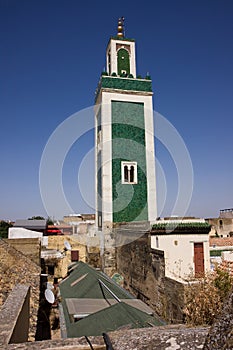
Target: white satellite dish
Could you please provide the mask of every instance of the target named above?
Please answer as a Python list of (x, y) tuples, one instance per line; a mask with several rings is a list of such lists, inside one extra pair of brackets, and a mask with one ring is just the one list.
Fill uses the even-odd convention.
[(52, 290), (48, 289), (46, 289), (45, 292), (45, 297), (47, 301), (51, 304), (53, 304), (55, 302), (55, 298), (53, 293)]
[(68, 241), (64, 241), (64, 245), (66, 250), (71, 250), (71, 246), (69, 242)]

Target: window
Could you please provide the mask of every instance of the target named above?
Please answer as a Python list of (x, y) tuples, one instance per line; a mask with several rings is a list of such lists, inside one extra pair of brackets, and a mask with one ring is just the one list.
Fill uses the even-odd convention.
[(130, 74), (130, 59), (128, 50), (127, 50), (124, 48), (120, 48), (117, 52), (117, 59), (118, 75), (125, 74), (127, 75)]
[(109, 50), (108, 55), (108, 73), (111, 74), (111, 55)]
[(100, 214), (98, 217), (98, 227), (102, 227), (102, 217)]
[(121, 165), (122, 183), (123, 184), (137, 184), (137, 163), (135, 162), (122, 162)]
[(102, 132), (103, 131), (99, 130), (97, 136), (97, 145), (99, 145), (101, 143), (102, 139)]
[(157, 235), (156, 238), (156, 248), (159, 248), (159, 240)]

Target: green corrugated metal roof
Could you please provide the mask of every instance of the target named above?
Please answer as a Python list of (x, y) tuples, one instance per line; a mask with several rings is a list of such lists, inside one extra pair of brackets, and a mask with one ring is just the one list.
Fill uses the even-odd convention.
[(108, 292), (106, 288), (101, 289), (99, 282), (99, 280), (103, 282), (119, 299), (133, 298), (131, 295), (118, 285), (111, 279), (100, 271), (93, 268), (87, 264), (80, 261), (74, 266), (72, 271), (68, 277), (60, 283), (60, 291), (62, 298), (97, 298), (113, 298), (113, 296)]
[(67, 337), (94, 336), (102, 335), (103, 332), (108, 332), (116, 330), (124, 326), (131, 328), (139, 328), (148, 327), (153, 325), (157, 326), (165, 324), (155, 319), (155, 318), (133, 307), (128, 305), (123, 302), (120, 302), (108, 308), (95, 313), (88, 316), (74, 323), (70, 323), (67, 329)]
[[(114, 295), (119, 299), (136, 299), (106, 275), (101, 272), (82, 262), (78, 262), (77, 264), (72, 266), (70, 275), (60, 283), (60, 291), (67, 332), (67, 337), (74, 337), (86, 335), (100, 335), (104, 332), (115, 330), (123, 326), (127, 326), (130, 328), (135, 328), (148, 327), (149, 324), (156, 325), (161, 325), (165, 323), (158, 318), (152, 317), (147, 313), (140, 310), (123, 302), (119, 302), (106, 308), (92, 314), (74, 323), (73, 315), (69, 314), (66, 302), (66, 299), (72, 298), (81, 299), (114, 299), (114, 296), (106, 289), (109, 288)], [(98, 282), (101, 281), (104, 285)]]

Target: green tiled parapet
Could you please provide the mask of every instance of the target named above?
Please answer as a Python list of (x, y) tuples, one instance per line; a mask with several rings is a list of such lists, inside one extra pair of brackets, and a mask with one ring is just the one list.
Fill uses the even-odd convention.
[(147, 78), (148, 79), (142, 79), (126, 78), (118, 77), (106, 76), (102, 76), (99, 82), (99, 84), (96, 93), (96, 98), (101, 88), (117, 89), (121, 90), (136, 91), (148, 92), (152, 92), (152, 81)]

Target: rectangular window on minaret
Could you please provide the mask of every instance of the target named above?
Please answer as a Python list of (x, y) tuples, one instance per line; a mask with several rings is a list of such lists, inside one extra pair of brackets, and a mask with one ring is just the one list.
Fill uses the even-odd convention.
[(137, 162), (127, 162), (123, 161), (125, 162), (121, 162), (121, 174), (122, 184), (137, 184)]

